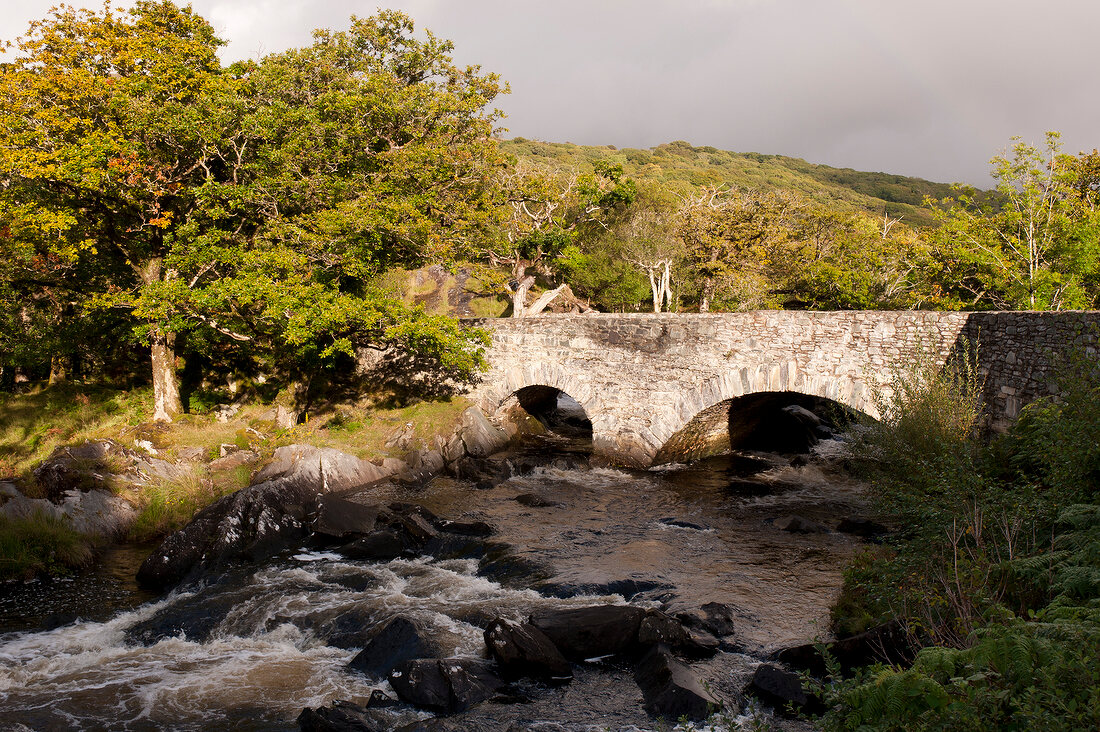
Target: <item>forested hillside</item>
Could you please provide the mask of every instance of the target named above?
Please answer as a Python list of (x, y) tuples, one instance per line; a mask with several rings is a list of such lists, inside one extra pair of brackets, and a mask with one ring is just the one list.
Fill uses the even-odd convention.
[(519, 137), (501, 142), (502, 151), (519, 158), (539, 159), (564, 165), (591, 166), (599, 161), (623, 164), (627, 176), (656, 180), (675, 189), (687, 190), (693, 187), (721, 185), (752, 188), (785, 190), (846, 211), (862, 211), (874, 215), (882, 215), (884, 210), (914, 226), (932, 225), (935, 221), (925, 203), (926, 197), (937, 200), (952, 196), (951, 185), (906, 176), (835, 168), (785, 156), (725, 151), (709, 146), (697, 147), (683, 141), (670, 142), (647, 150), (609, 146), (580, 146), (569, 143), (542, 142)]

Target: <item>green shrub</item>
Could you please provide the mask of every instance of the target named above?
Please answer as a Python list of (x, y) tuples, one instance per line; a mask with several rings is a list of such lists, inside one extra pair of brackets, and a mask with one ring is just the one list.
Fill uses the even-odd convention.
[(841, 603), (834, 608), (834, 624), (841, 629), (896, 616), (907, 620), (912, 634), (926, 643), (910, 668), (871, 667), (844, 679), (832, 663), (828, 682), (817, 686), (832, 708), (821, 721), (824, 730), (1057, 730), (1100, 729), (1100, 508), (1097, 481), (1100, 452), (1100, 380), (1094, 363), (1062, 374), (1060, 396), (1031, 404), (1005, 436), (985, 445), (967, 415), (977, 413), (962, 400), (960, 372), (905, 385), (883, 422), (866, 430), (861, 443), (872, 457), (863, 466), (881, 511), (905, 528), (886, 549), (861, 555), (846, 571)]

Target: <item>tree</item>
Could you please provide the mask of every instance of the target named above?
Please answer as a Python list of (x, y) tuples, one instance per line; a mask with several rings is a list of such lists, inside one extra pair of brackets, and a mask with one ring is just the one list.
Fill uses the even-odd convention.
[(533, 303), (527, 304), (528, 294), (538, 275), (551, 276), (550, 262), (571, 244), (582, 227), (605, 227), (608, 215), (632, 202), (635, 194), (634, 182), (623, 178), (622, 165), (598, 161), (591, 174), (580, 174), (572, 167), (554, 167), (525, 160), (505, 168), (500, 175), (504, 201), (501, 210), (503, 237), (496, 247), (486, 253), (494, 266), (509, 266), (511, 274), (508, 290), (513, 302), (513, 318), (538, 314), (564, 289), (565, 283), (543, 294)]
[(639, 187), (638, 195), (612, 232), (621, 242), (622, 257), (644, 273), (649, 283), (652, 299), (653, 311), (672, 310), (673, 300), (672, 269), (683, 256), (683, 243), (676, 233), (676, 210), (674, 197), (659, 187), (649, 183)]
[(755, 308), (769, 302), (773, 287), (772, 268), (782, 263), (783, 257), (778, 250), (784, 246), (789, 224), (788, 219), (800, 204), (779, 194), (767, 194), (751, 189), (708, 187), (684, 200), (678, 215), (678, 234), (684, 242), (692, 271), (700, 283), (699, 312), (708, 312), (717, 296), (729, 296), (740, 308)]
[(980, 197), (975, 190), (959, 186), (955, 199), (947, 199), (934, 209), (941, 226), (937, 235), (943, 266), (940, 279), (944, 287), (959, 293), (968, 305), (1016, 309), (1060, 309), (1085, 305), (1090, 297), (1082, 284), (1096, 267), (1097, 241), (1088, 206), (1071, 205), (1071, 201), (1086, 201), (1091, 197), (1086, 160), (1082, 159), (1085, 168), (1074, 170), (1067, 165), (1067, 157), (1059, 154), (1059, 134), (1049, 132), (1043, 150), (1016, 139), (1011, 154), (996, 155), (991, 161), (996, 186), (992, 197)]
[(55, 9), (51, 18), (34, 24), (0, 79), (0, 169), (8, 181), (0, 213), (17, 224), (7, 242), (27, 242), (67, 261), (112, 257), (127, 267), (91, 297), (94, 305), (128, 311), (150, 345), (157, 419), (169, 419), (180, 407), (173, 345), (179, 332), (255, 345), (289, 372), (305, 373), (336, 353), (350, 352), (356, 340), (396, 345), (432, 356), (459, 375), (477, 367), (478, 338), (454, 324), (388, 299), (370, 284), (387, 267), (445, 258), (473, 250), (488, 234), (494, 197), (493, 172), (501, 163), (491, 136), (499, 113), (485, 108), (502, 88), (496, 76), (451, 62), (452, 46), (429, 33), (420, 41), (408, 16), (388, 11), (352, 22), (348, 32), (317, 31), (313, 46), (222, 69), (214, 55), (220, 42), (204, 19), (171, 3), (140, 0), (127, 14)]

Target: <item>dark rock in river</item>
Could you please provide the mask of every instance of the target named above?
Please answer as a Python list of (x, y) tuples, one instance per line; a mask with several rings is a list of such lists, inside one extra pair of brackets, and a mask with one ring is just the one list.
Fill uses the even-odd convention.
[(480, 559), (477, 575), (489, 579), (509, 588), (527, 588), (552, 576), (552, 570), (534, 560), (513, 554), (511, 546), (501, 543), (494, 543), (488, 547), (487, 553)]
[(566, 658), (575, 661), (610, 655), (636, 655), (642, 653), (655, 644), (664, 644), (685, 655), (700, 657), (713, 653), (714, 645), (693, 638), (678, 620), (659, 611), (621, 605), (599, 605), (587, 607), (537, 613), (531, 616), (530, 623), (543, 632)]
[(570, 664), (546, 634), (530, 623), (518, 623), (498, 618), (492, 622), (484, 632), (486, 646), (500, 668), (503, 675), (510, 678), (531, 677), (564, 681), (572, 678), (573, 674)]
[(881, 537), (889, 532), (888, 528), (881, 524), (871, 520), (863, 518), (843, 518), (837, 526), (836, 531), (864, 538), (873, 539)]
[(379, 529), (350, 543), (343, 546), (338, 549), (341, 554), (351, 559), (374, 560), (378, 561), (395, 559), (403, 555), (410, 547), (399, 533), (390, 529)]
[(397, 616), (372, 632), (364, 648), (349, 664), (350, 668), (376, 678), (384, 678), (397, 666), (407, 661), (415, 659), (436, 658), (447, 654), (450, 650), (439, 643), (432, 634), (407, 617)]
[(830, 533), (830, 529), (822, 524), (797, 516), (792, 515), (775, 519), (772, 523), (778, 529), (791, 533), (807, 534), (814, 533)]
[(389, 674), (389, 682), (400, 698), (407, 702), (424, 708), (446, 712), (457, 712), (464, 711), (474, 705), (491, 698), (504, 686), (504, 682), (492, 672), (490, 664), (485, 660), (466, 658), (451, 658), (447, 659), (420, 659), (403, 662)]
[(361, 705), (346, 701), (335, 701), (329, 707), (307, 708), (302, 711), (296, 720), (302, 732), (388, 732), (392, 726), (392, 720), (386, 717), (373, 714), (374, 710), (395, 705), (397, 702), (378, 690), (373, 690), (367, 705)]
[(705, 637), (692, 634), (676, 619), (659, 611), (649, 610), (639, 625), (638, 634), (638, 645), (645, 647), (659, 645), (664, 645), (686, 656), (701, 658), (713, 655), (718, 649), (718, 641), (712, 635), (709, 640)]
[[(859, 634), (825, 644), (827, 649), (845, 671), (879, 661), (890, 663), (904, 663), (910, 661), (914, 654), (914, 643), (900, 622), (895, 621), (875, 627)], [(773, 655), (775, 659), (789, 666), (818, 675), (825, 674), (825, 664), (814, 644), (806, 644), (779, 651)]]
[(752, 680), (745, 690), (782, 713), (805, 711), (816, 711), (821, 708), (820, 701), (804, 691), (799, 675), (770, 664), (763, 664), (755, 670)]
[(365, 505), (331, 495), (322, 495), (318, 500), (310, 526), (315, 535), (326, 540), (345, 540), (351, 535), (360, 535), (367, 534), (373, 530), (377, 521), (380, 509), (379, 505)]
[(561, 504), (534, 493), (526, 493), (516, 496), (515, 500), (522, 505), (529, 507), (536, 508), (557, 507)]
[(729, 606), (721, 603), (710, 602), (703, 605), (700, 609), (696, 610), (678, 613), (677, 617), (687, 628), (704, 630), (718, 637), (730, 636), (735, 633), (734, 613)]
[(683, 717), (695, 721), (702, 720), (721, 707), (721, 702), (705, 689), (692, 669), (674, 658), (666, 647), (656, 645), (639, 663), (635, 672), (635, 680), (642, 691), (646, 709), (649, 713), (673, 722)]
[(615, 654), (632, 653), (638, 651), (638, 633), (642, 620), (647, 613), (644, 609), (621, 605), (600, 605), (589, 607), (537, 613), (531, 616), (530, 623), (544, 633), (566, 658), (576, 661), (582, 661), (588, 658)]
[(494, 528), (484, 522), (478, 521), (465, 522), (451, 521), (445, 521), (440, 530), (450, 533), (465, 536), (486, 537), (491, 536), (494, 532)]
[(565, 599), (582, 595), (600, 596), (619, 595), (628, 601), (641, 594), (656, 591), (671, 590), (675, 588), (671, 584), (648, 580), (625, 579), (599, 583), (570, 583), (548, 582), (540, 583), (534, 587), (539, 593), (545, 596)]
[(336, 701), (328, 707), (306, 708), (300, 713), (296, 721), (301, 732), (380, 732), (385, 729), (368, 711), (368, 707), (345, 701)]
[(256, 475), (254, 484), (219, 500), (199, 513), (187, 526), (169, 536), (143, 563), (136, 577), (143, 586), (165, 589), (203, 571), (219, 569), (233, 562), (262, 560), (300, 543), (308, 534), (307, 513), (319, 495), (376, 480), (382, 473), (379, 467), (332, 449), (294, 445), (277, 448), (273, 461)]
[(664, 518), (659, 521), (660, 524), (671, 527), (701, 531), (705, 531), (709, 530), (708, 527), (682, 520), (673, 518)]

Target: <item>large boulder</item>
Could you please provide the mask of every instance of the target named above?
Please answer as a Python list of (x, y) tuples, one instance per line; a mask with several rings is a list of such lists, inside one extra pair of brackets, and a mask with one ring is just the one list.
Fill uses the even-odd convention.
[(638, 645), (638, 630), (646, 613), (644, 609), (621, 605), (601, 605), (588, 607), (540, 612), (531, 616), (530, 623), (547, 636), (566, 658), (576, 661), (608, 655), (636, 652)]
[(4, 484), (12, 487), (7, 492), (8, 498), (0, 508), (0, 516), (11, 518), (28, 518), (38, 513), (68, 522), (75, 531), (89, 536), (100, 537), (111, 540), (122, 537), (129, 530), (137, 516), (137, 510), (129, 501), (106, 490), (96, 489), (85, 491), (74, 489), (65, 491), (58, 502), (42, 499), (29, 498), (21, 493), (11, 484)]
[(254, 476), (253, 483), (258, 484), (279, 479), (286, 482), (301, 483), (317, 486), (317, 493), (339, 492), (370, 483), (389, 476), (392, 472), (383, 467), (332, 448), (320, 448), (308, 445), (294, 444), (276, 449), (270, 462)]
[[(914, 652), (914, 642), (901, 622), (893, 621), (870, 629), (865, 632), (824, 644), (827, 650), (845, 671), (879, 661), (890, 663), (904, 663), (912, 660)], [(784, 649), (773, 655), (775, 659), (795, 669), (804, 670), (816, 675), (822, 675), (826, 671), (824, 661), (815, 644), (811, 643)]]
[(510, 678), (531, 677), (562, 681), (570, 680), (573, 675), (571, 665), (545, 633), (530, 623), (519, 623), (497, 618), (485, 629), (484, 636), (486, 645), (491, 655), (496, 661), (503, 675)]
[[(484, 457), (505, 448), (509, 441), (508, 435), (491, 423), (484, 413), (475, 407), (470, 407), (463, 412), (461, 424), (456, 432), (462, 442), (466, 454), (476, 458)], [(452, 454), (457, 453), (457, 446), (451, 450)]]
[(799, 675), (772, 664), (761, 664), (755, 671), (751, 681), (745, 690), (782, 713), (806, 711), (817, 711), (821, 709), (820, 700), (805, 691)]
[(599, 605), (587, 607), (547, 611), (531, 615), (530, 623), (545, 634), (568, 660), (581, 661), (591, 658), (612, 655), (638, 656), (657, 644), (663, 644), (681, 654), (700, 657), (712, 654), (717, 647), (716, 643), (701, 643), (688, 632), (678, 620), (662, 612), (623, 605)]
[(413, 659), (436, 658), (448, 654), (454, 648), (447, 648), (430, 632), (408, 617), (398, 615), (373, 632), (362, 651), (348, 664), (350, 668), (375, 678), (383, 679), (397, 666)]
[(493, 673), (488, 662), (480, 659), (466, 658), (450, 658), (446, 659), (420, 659), (403, 662), (389, 674), (390, 684), (401, 699), (411, 704), (428, 709), (450, 713), (464, 711), (474, 705), (491, 698), (506, 684)]
[(352, 501), (333, 495), (323, 495), (318, 498), (315, 511), (310, 525), (315, 537), (328, 541), (348, 540), (353, 535), (367, 534), (373, 530), (377, 521), (381, 507), (377, 505), (368, 505)]
[(659, 645), (653, 647), (638, 665), (635, 671), (635, 680), (642, 691), (646, 710), (651, 714), (673, 722), (682, 718), (697, 721), (704, 719), (722, 706), (720, 701), (705, 689), (692, 669), (674, 658), (667, 647)]
[(252, 485), (221, 499), (197, 514), (187, 526), (167, 537), (142, 565), (137, 580), (146, 587), (165, 589), (205, 571), (216, 570), (238, 561), (260, 561), (301, 543), (311, 532), (311, 517), (321, 496), (373, 482), (384, 476), (383, 468), (330, 448), (293, 445), (277, 448), (271, 462), (254, 476)]

